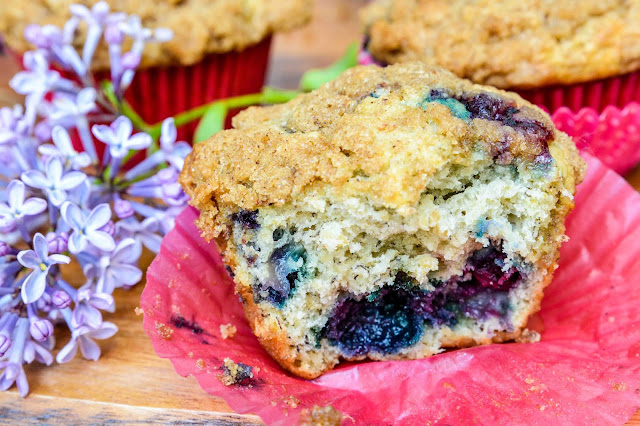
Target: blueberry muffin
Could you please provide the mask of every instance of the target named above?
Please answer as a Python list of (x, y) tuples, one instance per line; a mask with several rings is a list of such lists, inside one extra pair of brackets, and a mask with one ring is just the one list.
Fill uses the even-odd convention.
[[(173, 31), (174, 38), (166, 43), (149, 43), (142, 54), (141, 68), (163, 66), (196, 64), (209, 55), (243, 50), (258, 43), (273, 33), (292, 29), (303, 25), (310, 19), (312, 0), (137, 0), (107, 0), (111, 10), (139, 16), (143, 25), (152, 28), (167, 28)], [(9, 2), (0, 9), (0, 32), (8, 46), (16, 52), (23, 53), (33, 48), (24, 37), (24, 30), (30, 24), (62, 26), (71, 16), (70, 5), (81, 4), (91, 7), (99, 0), (32, 0), (23, 2)], [(102, 44), (97, 51), (93, 70), (109, 70), (109, 65), (107, 46)]]
[(640, 31), (637, 24), (640, 20), (640, 0), (582, 0), (575, 2), (562, 2), (547, 0), (376, 0), (362, 11), (361, 15), (368, 41), (367, 47), (373, 57), (384, 63), (393, 63), (417, 60), (447, 68), (459, 76), (501, 88), (530, 88), (560, 84), (570, 84), (611, 77), (640, 69)]
[(528, 317), (539, 309), (544, 287), (548, 285), (557, 266), (559, 247), (565, 239), (563, 221), (573, 206), (573, 195), (586, 167), (570, 138), (555, 128), (547, 115), (516, 95), (463, 80), (446, 71), (415, 62), (384, 67), (371, 66), (351, 68), (333, 82), (283, 105), (250, 109), (235, 117), (233, 129), (219, 133), (206, 142), (195, 146), (179, 179), (200, 213), (197, 223), (206, 239), (216, 239), (233, 276), (250, 325), (264, 347), (286, 369), (304, 378), (315, 378), (343, 360), (420, 359), (446, 350), (514, 339), (522, 336)]

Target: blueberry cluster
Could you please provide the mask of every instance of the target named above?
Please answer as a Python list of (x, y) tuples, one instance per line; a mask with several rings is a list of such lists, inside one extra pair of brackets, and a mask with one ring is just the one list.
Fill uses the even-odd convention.
[(273, 251), (269, 258), (268, 266), (269, 278), (264, 282), (259, 284), (257, 291), (262, 296), (257, 299), (265, 299), (277, 306), (282, 307), (285, 302), (290, 296), (296, 286), (308, 273), (306, 265), (307, 255), (306, 251), (302, 245), (294, 243), (287, 243)]
[(373, 353), (391, 354), (416, 343), (421, 337), (424, 327), (453, 326), (462, 318), (486, 319), (491, 316), (504, 318), (509, 310), (509, 292), (521, 279), (520, 273), (513, 267), (504, 270), (506, 255), (494, 247), (488, 247), (477, 251), (469, 258), (463, 275), (444, 282), (433, 283), (436, 288), (431, 292), (419, 288), (414, 280), (402, 271), (397, 274), (393, 284), (365, 297), (346, 296), (335, 307), (321, 334), (348, 356), (358, 356)]
[[(538, 121), (517, 116), (520, 111), (512, 101), (499, 98), (485, 93), (457, 96), (450, 94), (442, 89), (432, 89), (422, 104), (423, 109), (428, 102), (437, 102), (447, 106), (456, 117), (466, 120), (478, 118), (486, 120), (497, 121), (506, 126), (511, 127), (525, 136), (528, 142), (537, 148), (539, 161), (547, 162), (551, 159), (548, 149), (548, 144), (553, 136), (553, 131)], [(499, 150), (505, 151), (509, 146), (506, 142)], [(498, 156), (504, 153), (498, 152)]]

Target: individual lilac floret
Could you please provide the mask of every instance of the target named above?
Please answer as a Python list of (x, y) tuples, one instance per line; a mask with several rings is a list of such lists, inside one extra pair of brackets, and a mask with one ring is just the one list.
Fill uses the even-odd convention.
[[(79, 164), (75, 168), (82, 168), (89, 164), (88, 159), (92, 159), (97, 162), (98, 159), (93, 138), (89, 129), (89, 124), (87, 116), (96, 109), (95, 99), (96, 95), (95, 89), (89, 87), (80, 90), (75, 97), (69, 96), (55, 96), (52, 105), (52, 109), (48, 115), (47, 120), (52, 124), (61, 124), (67, 127), (76, 126), (81, 139), (82, 145), (85, 151), (84, 157)], [(55, 135), (56, 129), (54, 128), (52, 135), (56, 144), (55, 138), (60, 139), (60, 144), (64, 146), (67, 156), (73, 149), (70, 145), (70, 141), (66, 131), (62, 132), (58, 130), (59, 134)]]
[(40, 189), (45, 191), (49, 200), (54, 206), (59, 207), (67, 198), (67, 192), (81, 184), (88, 177), (83, 173), (78, 171), (64, 172), (62, 161), (59, 157), (50, 157), (47, 161), (44, 167), (44, 173), (39, 170), (29, 170), (21, 174), (21, 178), (24, 183), (32, 187)]
[(139, 282), (142, 277), (142, 271), (136, 265), (141, 254), (141, 246), (139, 241), (128, 238), (119, 242), (111, 254), (102, 256), (98, 262), (87, 264), (83, 270), (88, 279), (96, 279), (96, 291), (111, 294), (115, 288), (134, 285)]
[(47, 202), (39, 198), (30, 198), (25, 201), (25, 186), (23, 182), (16, 180), (12, 180), (7, 187), (6, 192), (8, 203), (0, 203), (0, 225), (4, 226), (8, 226), (12, 223), (19, 221), (26, 216), (36, 215), (42, 213), (47, 207)]
[(49, 232), (46, 236), (47, 241), (49, 249), (49, 253), (57, 254), (66, 252), (68, 248), (68, 241), (69, 237), (66, 232), (61, 232), (57, 234), (53, 232)]
[(146, 149), (152, 142), (151, 137), (145, 133), (138, 133), (132, 136), (133, 127), (130, 119), (124, 116), (120, 116), (110, 125), (93, 125), (92, 131), (96, 138), (109, 146), (109, 152), (112, 157), (121, 159), (125, 157), (130, 150), (137, 150)]
[(34, 340), (39, 342), (43, 342), (47, 340), (53, 333), (53, 327), (52, 323), (48, 320), (44, 319), (37, 319), (30, 324), (29, 331)]
[(69, 251), (75, 254), (81, 252), (86, 249), (88, 242), (102, 251), (109, 252), (115, 248), (115, 243), (112, 236), (101, 229), (111, 220), (111, 210), (108, 204), (101, 204), (97, 206), (88, 214), (76, 205), (70, 202), (65, 202), (62, 206), (61, 212), (63, 218), (73, 231), (69, 238), (68, 245)]
[(116, 325), (110, 322), (103, 322), (99, 328), (93, 329), (87, 326), (82, 326), (73, 330), (71, 339), (68, 344), (61, 349), (56, 358), (58, 363), (65, 363), (70, 361), (75, 357), (79, 345), (82, 355), (87, 359), (95, 361), (100, 357), (101, 352), (100, 347), (91, 339), (106, 339), (114, 335), (118, 329)]
[(160, 141), (160, 150), (152, 154), (125, 174), (125, 179), (133, 179), (152, 170), (156, 167), (164, 162), (169, 163), (175, 170), (182, 170), (186, 156), (191, 152), (191, 146), (187, 143), (182, 141), (176, 142), (177, 136), (177, 132), (173, 118), (168, 118), (162, 122)]
[(25, 39), (39, 48), (41, 53), (45, 54), (49, 61), (55, 62), (67, 70), (72, 70), (80, 76), (85, 76), (88, 67), (83, 63), (78, 54), (71, 44), (71, 38), (59, 28), (53, 25), (46, 25), (42, 26), (34, 24), (26, 26), (24, 33)]
[(68, 293), (62, 290), (56, 290), (52, 295), (51, 299), (53, 304), (59, 309), (65, 309), (71, 305), (72, 300)]
[(111, 294), (95, 292), (86, 286), (78, 290), (76, 304), (71, 317), (71, 323), (72, 327), (77, 328), (84, 325), (93, 328), (98, 328), (102, 323), (102, 315), (100, 311), (114, 312), (115, 308), (114, 300)]
[(185, 194), (177, 180), (180, 172), (172, 167), (168, 168), (161, 170), (155, 175), (131, 185), (127, 190), (127, 194), (134, 197), (155, 198), (162, 199), (162, 201), (171, 206), (180, 206), (185, 205), (189, 197)]
[[(104, 1), (100, 1), (90, 9), (83, 5), (79, 4), (71, 4), (70, 10), (75, 20), (81, 20), (87, 23), (87, 33), (84, 46), (83, 45), (82, 59), (84, 63), (88, 68), (91, 63), (92, 59), (101, 37), (103, 29), (107, 22), (110, 16), (110, 9), (108, 4)], [(73, 20), (72, 24), (78, 25)]]
[(13, 339), (13, 343), (9, 351), (10, 355), (8, 361), (0, 361), (0, 369), (5, 369), (0, 376), (0, 391), (4, 391), (8, 389), (15, 383), (21, 396), (24, 397), (29, 393), (29, 387), (23, 367), (24, 359), (24, 352), (28, 335), (29, 321), (25, 318), (19, 318), (14, 331)]
[(147, 218), (140, 222), (136, 219), (132, 217), (131, 219), (119, 221), (116, 225), (116, 231), (119, 237), (126, 238), (132, 238), (140, 242), (147, 248), (155, 253), (159, 252), (162, 240), (162, 236), (159, 234), (160, 228), (160, 223), (156, 218), (152, 217)]
[(45, 237), (40, 233), (34, 235), (33, 244), (34, 250), (24, 250), (18, 253), (17, 258), (20, 264), (25, 267), (33, 270), (29, 275), (22, 285), (21, 294), (24, 303), (32, 303), (36, 301), (41, 297), (45, 290), (47, 278), (51, 267), (58, 264), (68, 264), (71, 259), (67, 256), (59, 254), (53, 254), (49, 255), (48, 243)]
[(23, 109), (21, 105), (15, 105), (13, 108), (7, 107), (0, 108), (0, 145), (12, 143), (27, 137), (29, 131), (29, 127), (26, 123), (23, 117)]
[(37, 94), (42, 95), (52, 90), (61, 79), (60, 74), (56, 71), (51, 70), (48, 62), (43, 53), (39, 51), (26, 52), (23, 58), (23, 64), (26, 70), (18, 73), (14, 76), (10, 82), (11, 88), (20, 94), (25, 95)]

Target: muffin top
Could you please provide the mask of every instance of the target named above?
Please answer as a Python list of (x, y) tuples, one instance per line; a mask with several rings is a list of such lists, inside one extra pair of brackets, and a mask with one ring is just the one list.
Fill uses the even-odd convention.
[(529, 0), (377, 0), (362, 11), (361, 16), (368, 39), (368, 50), (379, 61), (389, 63), (422, 60), (429, 64), (443, 66), (458, 75), (482, 84), (488, 84), (503, 88), (532, 88), (557, 84), (571, 84), (609, 77), (637, 70), (640, 66), (640, 0), (585, 0), (575, 1)]
[(456, 77), (447, 71), (416, 62), (395, 65), (384, 68), (373, 66), (351, 68), (332, 82), (309, 94), (303, 94), (285, 104), (268, 107), (251, 107), (234, 118), (234, 129), (217, 133), (207, 141), (196, 145), (186, 161), (180, 180), (193, 205), (201, 211), (200, 224), (207, 238), (214, 237), (226, 230), (230, 215), (240, 209), (250, 211), (271, 205), (282, 205), (308, 189), (330, 190), (339, 195), (367, 196), (375, 205), (410, 214), (432, 177), (440, 172), (468, 165), (479, 155), (489, 164), (495, 163), (517, 167), (535, 167), (541, 169), (541, 178), (558, 177), (568, 191), (573, 192), (582, 172), (582, 162), (573, 143), (567, 135), (557, 130), (544, 112), (514, 94), (478, 85)]
[[(198, 62), (207, 54), (240, 50), (257, 43), (274, 32), (288, 30), (302, 25), (310, 19), (312, 0), (107, 0), (113, 11), (135, 14), (141, 18), (142, 25), (153, 29), (163, 27), (173, 30), (174, 38), (167, 43), (148, 43), (144, 51), (141, 66), (190, 65)], [(71, 15), (69, 5), (78, 3), (91, 6), (99, 0), (31, 0), (14, 2), (8, 1), (0, 8), (0, 30), (6, 42), (13, 50), (22, 53), (33, 48), (23, 37), (24, 29), (29, 24), (52, 24), (61, 28)], [(96, 53), (94, 68), (98, 70), (109, 68), (107, 46), (101, 46)], [(77, 47), (81, 49), (85, 34), (79, 34)]]

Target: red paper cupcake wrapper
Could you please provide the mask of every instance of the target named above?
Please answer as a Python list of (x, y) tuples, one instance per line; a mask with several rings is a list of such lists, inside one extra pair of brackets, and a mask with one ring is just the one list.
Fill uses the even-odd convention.
[[(242, 51), (208, 55), (200, 63), (190, 66), (158, 67), (139, 70), (126, 94), (126, 99), (147, 123), (155, 123), (184, 111), (219, 99), (260, 92), (264, 84), (269, 61), (269, 55), (272, 38), (268, 37), (261, 42)], [(191, 141), (197, 122), (178, 128), (178, 140)]]
[(564, 85), (524, 90), (514, 90), (524, 98), (550, 112), (554, 112), (560, 108), (565, 107), (577, 112), (584, 107), (589, 107), (601, 112), (608, 106), (623, 108), (632, 101), (640, 102), (640, 72), (634, 72), (615, 77), (588, 82), (569, 85)]
[[(194, 375), (205, 392), (222, 397), (238, 413), (254, 413), (270, 424), (296, 424), (303, 409), (330, 404), (345, 414), (347, 424), (623, 424), (640, 406), (640, 285), (640, 196), (625, 181), (594, 158), (586, 154), (589, 169), (575, 199), (576, 208), (567, 221), (568, 242), (562, 247), (560, 267), (546, 293), (538, 319), (543, 340), (534, 344), (498, 344), (448, 352), (421, 360), (344, 364), (311, 382), (287, 374), (266, 353), (252, 334), (215, 245), (202, 240), (194, 223), (198, 212), (189, 208), (176, 220), (176, 228), (164, 239), (161, 251), (149, 269), (141, 303), (144, 313), (144, 328), (159, 356), (170, 359), (178, 373), (183, 376)], [(226, 387), (217, 380), (225, 357), (254, 366), (255, 377), (248, 384)], [(223, 340), (218, 327), (229, 322), (238, 328), (235, 337)]]

